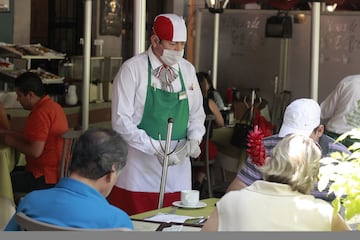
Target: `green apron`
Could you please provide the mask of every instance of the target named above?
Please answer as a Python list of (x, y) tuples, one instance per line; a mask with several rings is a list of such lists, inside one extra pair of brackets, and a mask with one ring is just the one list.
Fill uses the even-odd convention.
[(179, 68), (179, 75), (181, 83), (181, 91), (176, 93), (172, 92), (168, 92), (151, 86), (151, 64), (148, 58), (148, 81), (147, 92), (143, 116), (138, 128), (145, 130), (146, 133), (154, 139), (159, 140), (159, 133), (161, 140), (165, 140), (167, 132), (168, 118), (173, 118), (174, 122), (173, 121), (172, 135), (171, 139), (176, 140), (185, 139), (187, 135), (187, 128), (189, 117), (189, 107), (183, 77)]

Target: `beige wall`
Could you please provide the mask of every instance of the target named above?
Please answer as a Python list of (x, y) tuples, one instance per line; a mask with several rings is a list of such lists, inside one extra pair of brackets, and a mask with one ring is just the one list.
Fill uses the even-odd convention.
[(30, 26), (31, 10), (30, 12), (31, 6), (31, 0), (18, 0), (14, 1), (14, 24), (13, 43), (16, 44), (29, 44), (30, 42)]

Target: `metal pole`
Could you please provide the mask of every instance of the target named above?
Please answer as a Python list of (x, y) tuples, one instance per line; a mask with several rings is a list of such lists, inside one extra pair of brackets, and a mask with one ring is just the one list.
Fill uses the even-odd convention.
[(160, 187), (160, 192), (158, 204), (158, 209), (162, 208), (163, 206), (163, 204), (165, 189), (167, 177), (168, 163), (169, 153), (172, 131), (173, 122), (173, 118), (169, 118), (168, 120), (167, 133), (165, 145), (164, 160), (162, 170), (161, 182)]
[(278, 80), (280, 80), (280, 85), (278, 81), (277, 85), (277, 93), (278, 93), (286, 89), (287, 87), (287, 82), (288, 64), (288, 51), (289, 39), (287, 38), (283, 38), (282, 40), (281, 38), (281, 43), (280, 62), (280, 69), (279, 76)]
[(204, 15), (202, 11), (198, 11), (196, 15), (195, 28), (196, 29), (195, 34), (196, 34), (195, 39), (195, 54), (194, 59), (195, 57), (195, 62), (194, 64), (196, 69), (199, 69), (200, 63), (201, 41), (200, 43), (201, 33), (201, 27), (202, 27), (201, 23), (201, 19), (203, 19), (199, 16), (202, 16), (203, 17)]
[(134, 55), (138, 54), (145, 51), (145, 45), (146, 17), (146, 0), (135, 0), (134, 3)]
[(313, 2), (312, 5), (312, 20), (311, 37), (312, 35), (311, 44), (311, 84), (310, 88), (311, 94), (311, 98), (316, 101), (318, 101), (318, 90), (319, 68), (319, 61), (320, 29), (320, 21), (321, 3), (319, 2)]
[(214, 15), (214, 37), (213, 56), (213, 62), (212, 77), (213, 85), (216, 90), (217, 86), (217, 82), (218, 64), (218, 58), (219, 38), (220, 18), (220, 14), (226, 7), (230, 0), (226, 0), (222, 2), (220, 1), (212, 1), (212, 5), (211, 5), (215, 10)]
[(84, 131), (88, 128), (89, 122), (89, 100), (90, 78), (90, 68), (91, 46), (91, 30), (92, 8), (92, 0), (85, 0), (85, 4), (84, 25), (85, 25), (84, 30), (84, 39), (83, 54), (84, 52), (83, 61), (83, 78), (82, 101), (82, 130)]
[(218, 53), (219, 37), (219, 33), (220, 17), (220, 13), (215, 13), (214, 20), (214, 37), (213, 56), (213, 62), (212, 77), (213, 85), (216, 90), (217, 87), (217, 81), (218, 63)]

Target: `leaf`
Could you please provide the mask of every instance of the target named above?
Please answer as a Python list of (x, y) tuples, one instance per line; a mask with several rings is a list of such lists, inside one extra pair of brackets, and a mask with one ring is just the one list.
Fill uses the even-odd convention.
[(334, 208), (335, 211), (338, 212), (340, 211), (341, 201), (340, 203), (340, 198), (335, 198), (332, 202), (332, 204)]
[(318, 181), (318, 185), (317, 186), (319, 191), (321, 192), (326, 189), (327, 186), (329, 182), (329, 178), (326, 176), (323, 177), (319, 179), (321, 180)]
[(356, 151), (354, 150), (360, 149), (360, 142), (355, 142), (355, 143), (351, 145), (348, 149), (351, 151)]
[(320, 163), (323, 164), (327, 165), (330, 164), (339, 163), (339, 160), (336, 159), (332, 157), (325, 157), (320, 159)]
[(334, 152), (330, 154), (330, 158), (335, 159), (343, 159), (343, 154), (339, 152)]
[[(325, 190), (327, 185), (330, 185), (328, 193), (334, 192), (336, 197), (332, 204), (335, 210), (338, 211), (342, 205), (345, 209), (345, 217), (348, 221), (352, 218), (360, 216), (360, 141), (358, 141), (348, 148), (353, 153), (349, 154), (337, 152), (332, 153), (330, 158), (323, 158), (320, 162), (325, 165), (319, 168), (319, 173), (318, 190)], [(360, 140), (360, 127), (352, 131), (342, 135), (336, 140), (338, 141), (347, 136), (354, 136)], [(358, 228), (360, 231), (360, 224)]]

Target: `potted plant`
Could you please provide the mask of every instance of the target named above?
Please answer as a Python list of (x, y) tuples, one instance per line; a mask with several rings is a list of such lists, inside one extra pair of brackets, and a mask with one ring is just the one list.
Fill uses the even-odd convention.
[(356, 142), (348, 148), (351, 152), (351, 154), (347, 154), (336, 152), (329, 157), (321, 159), (321, 163), (325, 165), (321, 167), (320, 166), (318, 187), (320, 191), (325, 189), (329, 182), (331, 183), (329, 190), (329, 193), (334, 192), (336, 197), (332, 203), (334, 210), (338, 212), (343, 205), (345, 215), (345, 219), (348, 223), (352, 223), (354, 220), (358, 225), (357, 227), (360, 231), (360, 128), (357, 128), (340, 136), (336, 141), (336, 142), (340, 141), (349, 136), (349, 137), (359, 139), (359, 142)]

